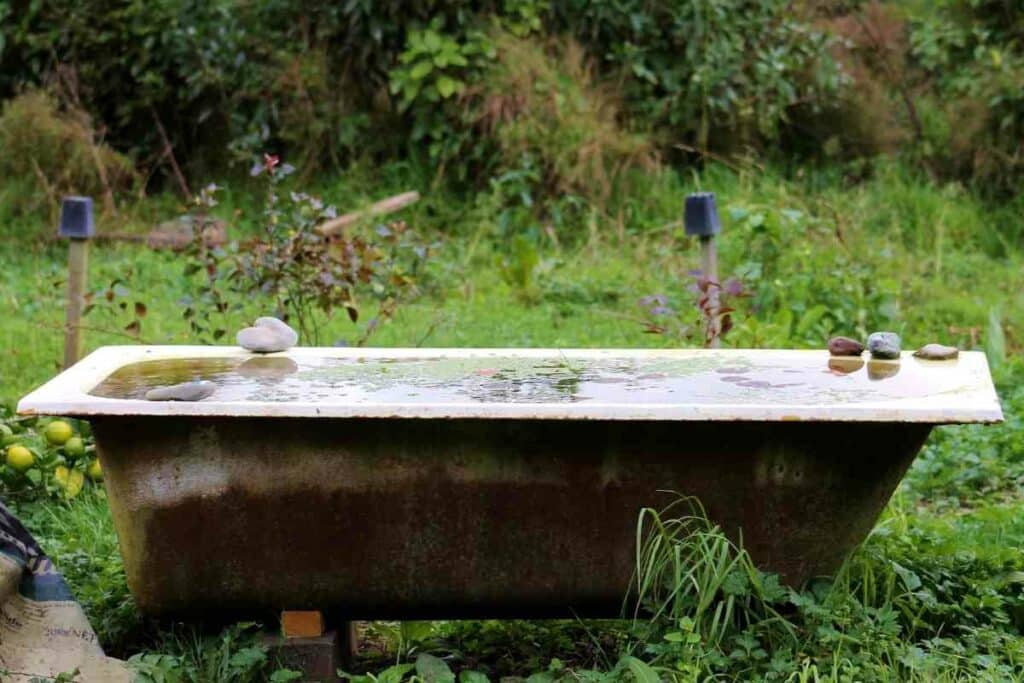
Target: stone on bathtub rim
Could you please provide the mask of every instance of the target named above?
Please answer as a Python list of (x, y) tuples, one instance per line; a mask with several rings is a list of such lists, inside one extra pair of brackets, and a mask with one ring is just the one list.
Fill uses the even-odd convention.
[(867, 348), (873, 358), (891, 360), (900, 358), (901, 344), (900, 338), (896, 333), (890, 332), (877, 332), (870, 334), (867, 340)]
[(199, 401), (212, 395), (216, 389), (216, 384), (210, 381), (200, 380), (152, 388), (146, 392), (145, 399), (151, 401), (183, 401), (192, 402)]
[(859, 341), (848, 337), (840, 336), (832, 337), (828, 342), (828, 349), (831, 356), (860, 356), (866, 347)]
[(956, 347), (948, 346), (936, 343), (929, 343), (915, 351), (913, 355), (918, 358), (929, 360), (952, 360), (958, 358), (960, 350)]
[(239, 345), (247, 350), (257, 353), (270, 353), (284, 351), (294, 346), (298, 340), (298, 333), (284, 322), (274, 317), (266, 316), (257, 319), (252, 327), (248, 327), (238, 332), (236, 338)]

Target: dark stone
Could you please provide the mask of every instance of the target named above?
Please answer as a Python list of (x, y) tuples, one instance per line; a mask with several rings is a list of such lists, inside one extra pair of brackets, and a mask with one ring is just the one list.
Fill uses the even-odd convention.
[(829, 340), (828, 345), (829, 353), (833, 356), (860, 356), (863, 352), (865, 348), (861, 342), (847, 337), (837, 336)]
[(919, 358), (929, 360), (950, 360), (958, 358), (959, 352), (958, 348), (935, 343), (930, 343), (915, 351), (913, 355)]
[(875, 332), (868, 337), (867, 344), (867, 348), (873, 358), (891, 360), (900, 358), (901, 344), (900, 336), (892, 332)]

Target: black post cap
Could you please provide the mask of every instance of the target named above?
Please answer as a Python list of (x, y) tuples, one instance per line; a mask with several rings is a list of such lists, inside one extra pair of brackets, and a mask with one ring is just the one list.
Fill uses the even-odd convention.
[(58, 232), (59, 236), (75, 239), (88, 239), (95, 235), (92, 197), (71, 196), (63, 198)]
[(685, 233), (688, 235), (704, 237), (715, 235), (721, 231), (720, 221), (713, 192), (701, 192), (688, 195), (685, 200), (684, 215)]

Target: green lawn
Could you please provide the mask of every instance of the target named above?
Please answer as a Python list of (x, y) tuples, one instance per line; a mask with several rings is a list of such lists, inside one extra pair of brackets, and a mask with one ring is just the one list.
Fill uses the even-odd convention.
[[(689, 289), (699, 253), (676, 225), (684, 193), (700, 188), (718, 191), (724, 226), (720, 254), (722, 276), (740, 276), (746, 287), (725, 346), (818, 347), (832, 334), (863, 335), (877, 329), (895, 329), (908, 347), (938, 341), (989, 351), (1008, 421), (1003, 426), (938, 428), (868, 541), (834, 583), (818, 582), (802, 592), (768, 598), (737, 588), (754, 614), (766, 603), (782, 612), (792, 632), (767, 618), (733, 624), (720, 639), (711, 638), (696, 613), (678, 614), (670, 624), (482, 622), (405, 627), (375, 624), (367, 632), (374, 647), (360, 666), (375, 671), (424, 651), (444, 657), (456, 671), (474, 669), (490, 675), (539, 675), (534, 680), (641, 678), (620, 656), (630, 654), (655, 665), (662, 676), (691, 681), (715, 674), (726, 680), (1021, 680), (1024, 676), (1024, 503), (1024, 366), (1018, 358), (1024, 327), (1024, 218), (1014, 205), (988, 206), (955, 187), (935, 187), (893, 166), (881, 166), (871, 180), (851, 186), (836, 175), (811, 174), (789, 181), (776, 174), (709, 169), (699, 177), (665, 172), (647, 178), (648, 191), (612, 211), (572, 207), (563, 219), (531, 220), (481, 197), (435, 195), (403, 170), (355, 171), (316, 188), (344, 208), (413, 186), (427, 198), (403, 215), (425, 242), (437, 244), (412, 298), (369, 339), (371, 345), (617, 347), (692, 345), (700, 342), (674, 329), (699, 322)], [(102, 493), (91, 489), (71, 502), (11, 493), (9, 498), (65, 574), (110, 651), (120, 657), (146, 652), (145, 666), (174, 669), (187, 680), (260, 680), (257, 673), (209, 668), (217, 654), (248, 646), (238, 629), (203, 637), (188, 627), (146, 623), (135, 613), (123, 581), (117, 549)], [(62, 349), (64, 247), (24, 236), (48, 231), (43, 218), (8, 216), (0, 233), (0, 402), (8, 405), (57, 371)], [(97, 307), (87, 318), (86, 347), (135, 342), (123, 333), (132, 316), (116, 304), (145, 303), (140, 339), (148, 343), (190, 343), (181, 298), (194, 292), (194, 282), (183, 275), (183, 256), (132, 245), (95, 244), (88, 277), (93, 290), (124, 279), (112, 304)], [(239, 188), (218, 208), (238, 237), (252, 234), (253, 197)], [(368, 301), (358, 325), (339, 314), (325, 322), (325, 343), (352, 342), (361, 336), (374, 307)], [(662, 293), (679, 315), (657, 318), (670, 332), (647, 334), (641, 297)], [(222, 322), (229, 331), (267, 310), (264, 301), (248, 300)], [(174, 201), (158, 198), (131, 209), (124, 221), (142, 223)]]

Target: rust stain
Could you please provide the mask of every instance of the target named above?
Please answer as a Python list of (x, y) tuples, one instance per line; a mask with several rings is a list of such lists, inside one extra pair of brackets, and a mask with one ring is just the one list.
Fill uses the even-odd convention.
[(672, 500), (663, 490), (700, 497), (712, 519), (747, 547), (762, 568), (779, 572), (789, 584), (832, 571), (870, 529), (930, 429), (927, 425), (865, 424), (852, 431), (845, 425), (774, 423), (708, 423), (535, 421), (105, 417), (93, 423), (130, 586), (141, 608), (156, 615), (215, 610), (338, 608), (355, 618), (557, 617), (618, 615), (633, 570), (636, 516), (643, 506), (661, 507)]

